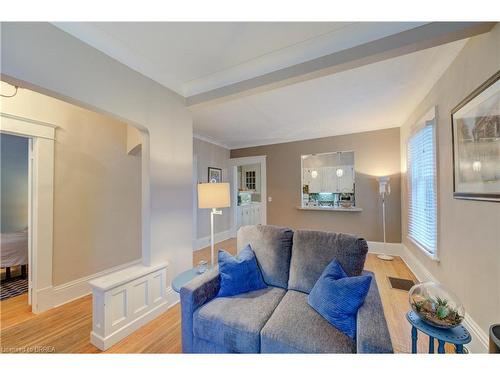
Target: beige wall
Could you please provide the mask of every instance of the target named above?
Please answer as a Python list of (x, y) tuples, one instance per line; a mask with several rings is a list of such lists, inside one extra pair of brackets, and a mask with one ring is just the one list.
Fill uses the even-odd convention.
[[(411, 126), (433, 106), (437, 105), (438, 199), (438, 254), (440, 262), (433, 261), (421, 252), (407, 237), (406, 179), (402, 178), (402, 214), (403, 242), (410, 250), (440, 282), (452, 289), (464, 303), (466, 310), (486, 333), (491, 323), (500, 323), (500, 203), (473, 201), (453, 199), (453, 192), (452, 131), (450, 117), (452, 108), (495, 73), (500, 68), (500, 27), (498, 23), (491, 32), (470, 39), (456, 59), (401, 128), (401, 150), (405, 149)], [(404, 172), (406, 163), (405, 153), (403, 150), (401, 165)]]
[[(248, 156), (267, 155), (267, 194), (273, 201), (267, 203), (267, 224), (285, 225), (294, 228), (305, 228), (357, 234), (371, 241), (383, 241), (380, 198), (378, 192), (377, 176), (390, 175), (392, 192), (387, 201), (387, 242), (401, 242), (400, 195), (400, 140), (399, 127), (382, 130), (279, 144), (232, 150), (231, 158)], [(364, 210), (360, 212), (323, 212), (299, 210), (295, 207), (300, 206), (301, 190), (301, 155), (316, 153), (332, 152), (334, 151), (354, 151), (356, 178), (356, 205)]]
[[(208, 167), (222, 168), (222, 172), (223, 182), (231, 182), (230, 169), (228, 163), (230, 155), (230, 150), (220, 146), (195, 138), (193, 138), (193, 152), (197, 169), (196, 174), (198, 183), (206, 183), (208, 178)], [(196, 239), (198, 239), (210, 236), (210, 209), (197, 209), (197, 224)], [(215, 234), (229, 230), (231, 226), (231, 208), (222, 208), (223, 214), (214, 216), (214, 228)]]
[[(58, 285), (137, 259), (141, 258), (141, 156), (126, 155), (127, 125), (110, 118), (28, 90), (20, 89), (18, 95), (13, 98), (2, 100), (2, 111), (11, 114), (57, 125), (56, 133), (54, 169), (54, 238), (53, 261), (53, 284)], [(8, 93), (9, 87), (2, 82), (0, 91)]]

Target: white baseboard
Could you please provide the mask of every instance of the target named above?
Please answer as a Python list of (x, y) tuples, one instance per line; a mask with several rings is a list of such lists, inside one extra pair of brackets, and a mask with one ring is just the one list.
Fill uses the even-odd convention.
[[(210, 236), (209, 236), (193, 240), (193, 251), (195, 251), (199, 250), (208, 246), (210, 246)], [(216, 233), (215, 233), (214, 237), (215, 243), (219, 242), (224, 241), (233, 237), (234, 237), (233, 232), (231, 229), (222, 232)]]
[(92, 290), (89, 281), (96, 278), (101, 277), (132, 266), (141, 263), (140, 259), (134, 261), (119, 265), (79, 279), (63, 284), (56, 286), (52, 286), (37, 290), (37, 301), (36, 306), (33, 306), (33, 313), (40, 313), (47, 310), (67, 303), (87, 295), (91, 294)]
[(90, 335), (90, 342), (99, 349), (103, 351), (107, 350), (112, 346), (131, 334), (145, 324), (167, 311), (168, 307), (167, 301), (142, 315), (119, 330), (108, 336), (104, 338), (92, 331)]
[[(439, 282), (439, 280), (430, 273), (427, 269), (403, 243), (392, 243), (368, 242), (369, 250), (370, 253), (380, 254), (383, 253), (398, 256), (400, 257), (410, 270), (420, 282), (430, 281)], [(483, 330), (479, 326), (470, 315), (466, 313), (463, 322), (464, 326), (468, 329), (472, 337), (472, 341), (467, 346), (467, 347), (471, 353), (488, 353), (488, 334)]]
[(396, 256), (400, 256), (401, 254), (401, 250), (402, 244), (400, 243), (386, 243), (380, 242), (368, 241), (369, 253), (380, 254), (384, 254)]

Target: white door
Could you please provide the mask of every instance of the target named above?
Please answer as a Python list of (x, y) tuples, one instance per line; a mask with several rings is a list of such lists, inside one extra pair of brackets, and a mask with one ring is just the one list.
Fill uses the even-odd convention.
[(261, 224), (261, 205), (256, 205), (255, 210), (255, 224)]
[(348, 193), (354, 193), (354, 172), (353, 167), (349, 167), (343, 166), (343, 174), (342, 178), (339, 178), (339, 192)]
[[(312, 169), (311, 172), (311, 179), (309, 187), (309, 192), (312, 193), (320, 193), (322, 188), (323, 175), (322, 168), (318, 168), (316, 169)], [(312, 176), (316, 175), (316, 177), (315, 178)]]
[(333, 193), (337, 191), (338, 187), (336, 172), (336, 168), (334, 167), (325, 167), (324, 180), (324, 192)]

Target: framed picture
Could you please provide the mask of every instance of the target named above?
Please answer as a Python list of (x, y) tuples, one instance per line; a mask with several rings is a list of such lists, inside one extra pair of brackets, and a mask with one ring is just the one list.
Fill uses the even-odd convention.
[(222, 182), (222, 169), (213, 167), (208, 167), (208, 182), (211, 183), (218, 183)]
[(460, 199), (495, 201), (500, 202), (500, 75), (500, 70), (473, 92), (453, 109), (451, 114), (453, 139), (454, 187), (454, 197)]

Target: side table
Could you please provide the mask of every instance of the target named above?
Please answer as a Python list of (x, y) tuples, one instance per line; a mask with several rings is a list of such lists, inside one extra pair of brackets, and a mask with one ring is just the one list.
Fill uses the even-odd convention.
[(466, 328), (462, 325), (453, 328), (447, 329), (438, 328), (424, 322), (414, 311), (411, 311), (406, 314), (407, 319), (412, 326), (411, 334), (412, 338), (412, 353), (417, 353), (417, 348), (418, 330), (428, 335), (429, 337), (429, 353), (434, 353), (434, 340), (438, 339), (438, 353), (443, 354), (445, 353), (445, 343), (448, 342), (454, 344), (455, 346), (456, 353), (463, 354), (463, 345), (468, 343), (472, 340), (470, 334)]
[(180, 293), (180, 289), (196, 277), (208, 272), (213, 268), (209, 266), (206, 270), (206, 271), (202, 273), (198, 273), (198, 271), (197, 267), (188, 270), (181, 273), (175, 277), (172, 281), (172, 288), (175, 292)]

